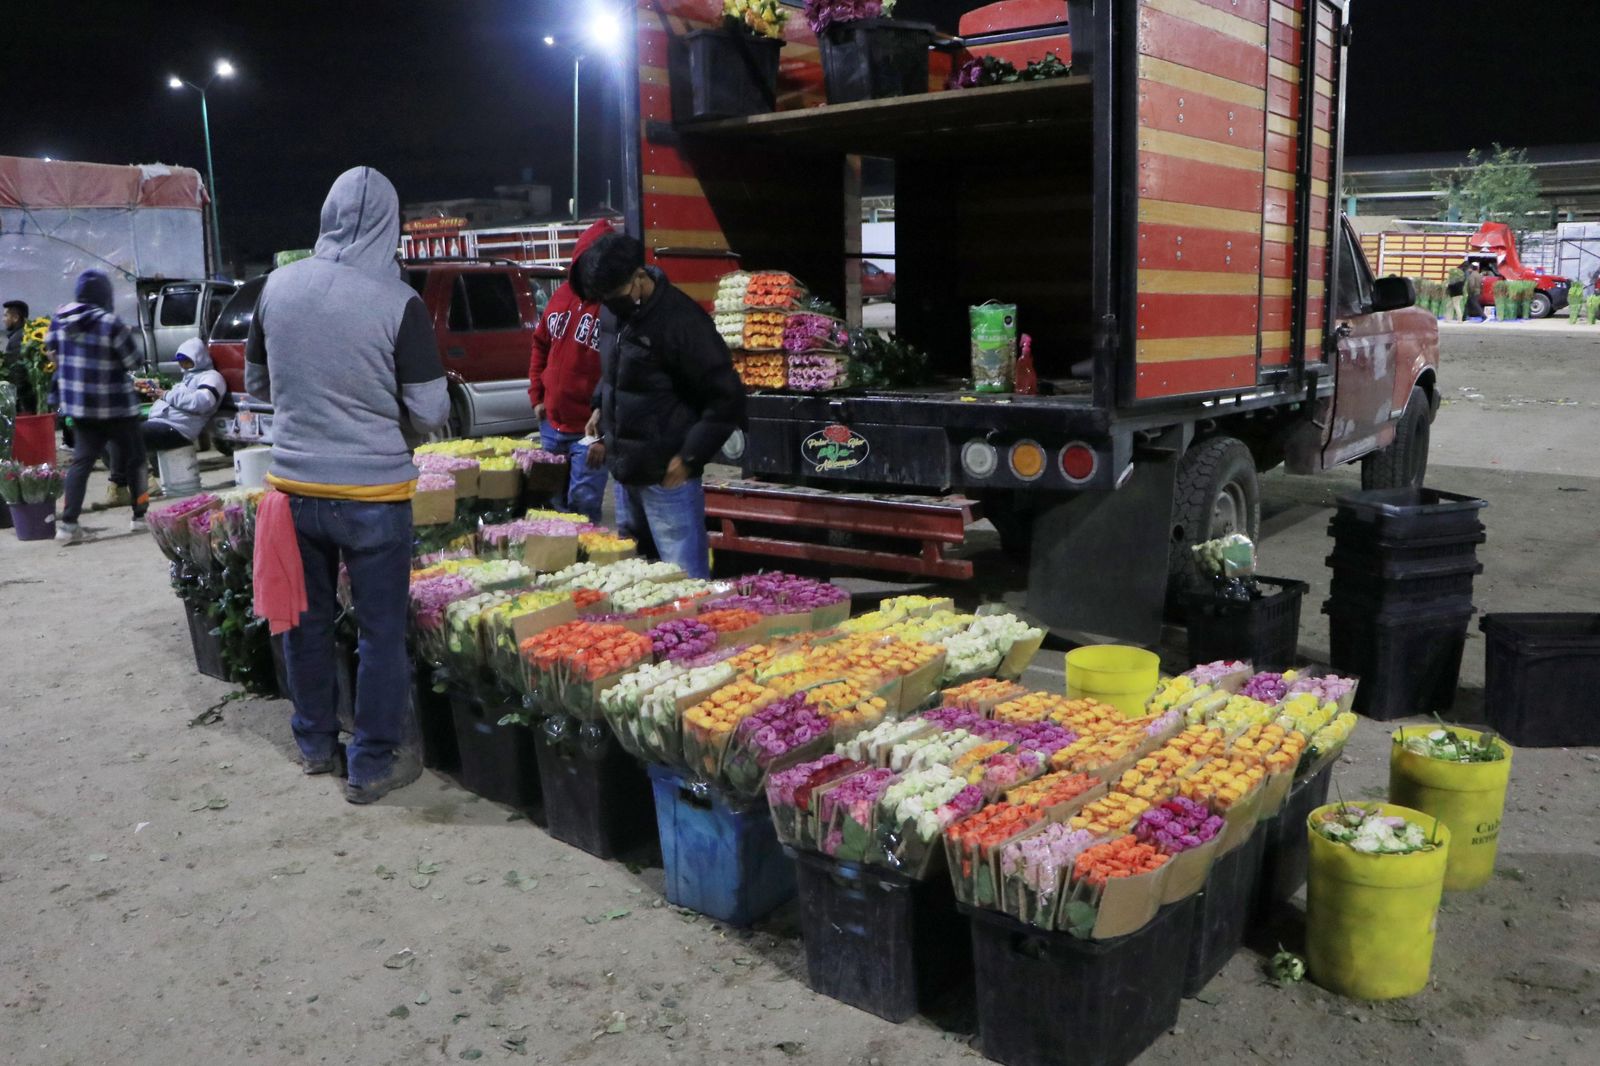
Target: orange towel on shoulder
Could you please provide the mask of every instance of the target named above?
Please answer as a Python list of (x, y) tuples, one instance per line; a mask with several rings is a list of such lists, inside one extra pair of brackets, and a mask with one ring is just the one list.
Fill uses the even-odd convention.
[(303, 567), (289, 496), (271, 489), (258, 504), (253, 561), (253, 611), (256, 616), (267, 619), (272, 635), (280, 635), (297, 625), (308, 606)]

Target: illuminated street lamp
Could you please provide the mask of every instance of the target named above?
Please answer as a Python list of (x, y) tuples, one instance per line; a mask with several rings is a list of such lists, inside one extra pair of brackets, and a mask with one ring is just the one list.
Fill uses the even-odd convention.
[[(573, 91), (572, 180), (571, 214), (573, 222), (579, 219), (580, 127), (580, 92), (582, 63), (589, 53), (563, 42), (553, 35), (544, 35), (543, 42), (546, 46), (560, 48), (568, 52), (574, 60)], [(622, 23), (614, 12), (602, 10), (597, 12), (587, 31), (588, 42), (596, 52), (610, 53), (615, 50), (621, 39)]]
[(229, 60), (221, 59), (216, 62), (212, 75), (201, 86), (188, 82), (175, 75), (170, 75), (167, 82), (169, 89), (180, 90), (186, 87), (194, 90), (200, 94), (202, 121), (207, 161), (207, 178), (210, 195), (213, 232), (216, 245), (219, 270), (221, 265), (221, 241), (218, 211), (218, 197), (214, 171), (206, 92), (217, 78), (229, 79), (235, 75), (236, 70)]

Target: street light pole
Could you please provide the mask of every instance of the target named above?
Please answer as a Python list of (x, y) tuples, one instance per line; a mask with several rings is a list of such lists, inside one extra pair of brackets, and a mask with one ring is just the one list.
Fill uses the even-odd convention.
[(169, 89), (177, 90), (187, 87), (200, 95), (203, 132), (206, 156), (207, 180), (210, 202), (210, 211), (217, 261), (215, 265), (219, 273), (222, 266), (222, 252), (217, 189), (214, 173), (213, 153), (209, 122), (207, 91), (217, 78), (231, 78), (236, 71), (230, 61), (224, 59), (216, 62), (213, 75), (201, 86), (179, 78), (175, 75), (170, 75), (168, 81)]
[[(560, 47), (573, 57), (572, 183), (571, 214), (572, 221), (577, 222), (580, 216), (580, 126), (581, 74), (583, 62), (587, 54), (583, 50), (571, 46), (551, 35), (545, 35), (542, 42), (548, 47)], [(603, 53), (615, 49), (622, 27), (615, 13), (601, 10), (588, 28), (587, 37), (591, 45)]]
[(584, 57), (582, 53), (574, 52), (573, 108), (572, 177), (572, 194), (571, 213), (573, 222), (577, 222), (580, 217), (579, 184), (580, 178), (580, 95), (582, 62)]

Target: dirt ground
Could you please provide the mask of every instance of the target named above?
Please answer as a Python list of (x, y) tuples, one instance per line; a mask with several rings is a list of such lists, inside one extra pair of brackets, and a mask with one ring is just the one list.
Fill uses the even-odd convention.
[[(149, 538), (121, 535), (126, 511), (90, 518), (106, 530), (97, 542), (67, 550), (0, 537), (0, 945), (0, 1061), (47, 1066), (265, 1061), (369, 1064), (486, 1061), (907, 1066), (980, 1061), (971, 1009), (958, 997), (937, 1017), (895, 1026), (810, 992), (792, 904), (753, 932), (731, 930), (664, 904), (658, 859), (599, 862), (433, 773), (372, 809), (347, 806), (327, 778), (305, 779), (292, 762), (284, 701), (230, 701), (216, 726), (186, 725), (230, 688), (195, 674), (180, 609)], [(1600, 1055), (1600, 750), (1519, 750), (1496, 878), (1480, 892), (1446, 898), (1430, 988), (1415, 998), (1381, 1005), (1344, 1001), (1309, 984), (1282, 990), (1262, 979), (1263, 952), (1299, 944), (1298, 909), (1277, 928), (1261, 929), (1140, 1062), (1500, 1063), (1595, 1063)], [(1444, 334), (1446, 406), (1435, 429), (1431, 483), (1491, 500), (1477, 603), (1482, 610), (1591, 610), (1600, 597), (1600, 485), (1592, 458), (1600, 449), (1600, 336), (1478, 331), (1461, 326)], [(1314, 479), (1268, 478), (1263, 571), (1311, 581), (1301, 649), (1313, 661), (1326, 653), (1326, 518), (1349, 473)], [(1362, 723), (1334, 780), (1344, 798), (1382, 797), (1387, 782), (1385, 727)], [(1462, 718), (1482, 711), (1483, 639), (1473, 631), (1463, 672)], [(1015, 573), (979, 542), (983, 581), (964, 596), (1001, 596)], [(1046, 651), (1029, 681), (1059, 685), (1059, 655)]]

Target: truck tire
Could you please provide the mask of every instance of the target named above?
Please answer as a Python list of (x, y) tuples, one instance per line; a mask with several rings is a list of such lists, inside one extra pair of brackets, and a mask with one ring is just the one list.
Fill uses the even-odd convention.
[(1431, 407), (1427, 393), (1420, 387), (1414, 387), (1395, 433), (1395, 439), (1390, 446), (1367, 455), (1362, 461), (1362, 487), (1367, 490), (1415, 487), (1420, 488), (1425, 481), (1431, 433), (1430, 417)]
[(1168, 600), (1172, 613), (1181, 613), (1184, 593), (1199, 586), (1192, 550), (1196, 544), (1237, 532), (1257, 540), (1260, 526), (1260, 493), (1255, 462), (1247, 445), (1234, 437), (1218, 436), (1197, 443), (1188, 450), (1178, 465), (1172, 512), (1169, 563)]
[(1554, 302), (1546, 292), (1536, 291), (1531, 298), (1529, 304), (1529, 318), (1534, 319), (1542, 319), (1550, 317), (1554, 312)]

